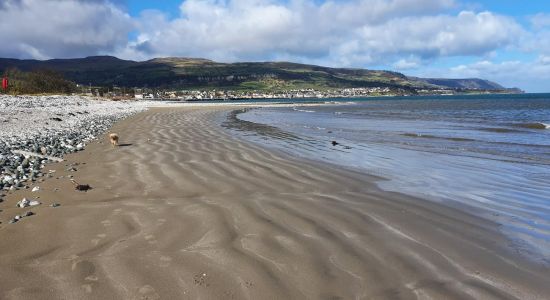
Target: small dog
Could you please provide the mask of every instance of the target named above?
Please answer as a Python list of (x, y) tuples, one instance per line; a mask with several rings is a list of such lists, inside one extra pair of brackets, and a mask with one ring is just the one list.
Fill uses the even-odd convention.
[(114, 133), (110, 133), (112, 134), (109, 134), (109, 138), (112, 145), (114, 146), (118, 146), (119, 144), (119, 138), (118, 134)]

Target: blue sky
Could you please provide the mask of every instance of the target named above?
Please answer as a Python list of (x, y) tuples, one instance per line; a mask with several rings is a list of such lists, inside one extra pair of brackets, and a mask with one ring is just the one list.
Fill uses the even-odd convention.
[(127, 4), (128, 11), (133, 17), (138, 17), (143, 10), (150, 9), (156, 9), (172, 15), (173, 18), (179, 15), (179, 7), (183, 1), (179, 0), (169, 0), (155, 1), (133, 0), (128, 0), (126, 6)]
[[(463, 1), (461, 5), (465, 8), (470, 7), (483, 10), (487, 10), (513, 16), (521, 17), (546, 11), (546, 12), (550, 12), (550, 5), (548, 1), (542, 0), (530, 0), (526, 1), (510, 0), (486, 0), (482, 1)], [(133, 16), (138, 16), (144, 9), (156, 9), (175, 16), (179, 15), (179, 7), (183, 1), (179, 0), (162, 0), (158, 1), (142, 0), (127, 0), (125, 3), (129, 13)]]
[(45, 59), (79, 57), (94, 55), (114, 55), (125, 59), (142, 60), (167, 56), (201, 57), (223, 62), (280, 60), (339, 67), (389, 69), (416, 76), (461, 78), (480, 77), (495, 81), (509, 87), (518, 87), (533, 92), (550, 92), (550, 1), (444, 0), (177, 0), (151, 1), (126, 0), (1, 0), (0, 8), (0, 35), (4, 37), (0, 49), (0, 57)]
[(525, 1), (511, 0), (486, 0), (484, 1), (471, 1), (470, 3), (476, 4), (476, 3), (480, 5), (482, 9), (490, 10), (495, 12), (513, 16), (523, 16), (531, 14), (536, 14), (541, 12), (548, 11), (550, 6), (548, 1), (542, 0), (529, 0)]

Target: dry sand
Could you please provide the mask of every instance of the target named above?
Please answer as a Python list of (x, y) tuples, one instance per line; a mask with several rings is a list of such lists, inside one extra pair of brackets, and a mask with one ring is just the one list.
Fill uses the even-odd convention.
[[(231, 136), (219, 124), (221, 114), (229, 108), (155, 108), (118, 123), (112, 130), (121, 136), (122, 147), (112, 148), (106, 139), (89, 144), (85, 151), (68, 156), (67, 161), (45, 167), (56, 170), (55, 177), (39, 184), (42, 191), (33, 193), (29, 189), (12, 193), (0, 207), (0, 299), (359, 299), (548, 299), (550, 295), (550, 270), (523, 260), (515, 255), (495, 224), (438, 204), (380, 190), (373, 184), (374, 178), (349, 171), (292, 158), (245, 142)], [(38, 196), (43, 205), (30, 209), (15, 208), (15, 203), (23, 197)], [(94, 189), (87, 192), (75, 191), (67, 177), (71, 173), (78, 182), (90, 184)], [(14, 224), (7, 224), (8, 218), (30, 210), (37, 214)], [(76, 172), (68, 172), (66, 164), (79, 162)], [(57, 208), (48, 207), (53, 201), (62, 204)]]

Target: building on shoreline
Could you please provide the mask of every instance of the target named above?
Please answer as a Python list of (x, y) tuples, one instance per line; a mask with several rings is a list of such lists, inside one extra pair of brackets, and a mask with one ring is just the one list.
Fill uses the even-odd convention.
[(319, 90), (311, 89), (300, 89), (277, 91), (259, 91), (255, 90), (249, 91), (225, 90), (191, 90), (167, 91), (148, 89), (134, 89), (134, 98), (139, 100), (144, 99), (159, 99), (189, 101), (237, 100), (256, 99), (296, 99), (319, 98), (342, 98), (365, 97), (396, 96), (438, 95), (480, 94), (504, 93), (513, 91), (494, 90), (458, 89), (411, 89), (380, 87), (366, 87), (362, 88), (350, 88)]

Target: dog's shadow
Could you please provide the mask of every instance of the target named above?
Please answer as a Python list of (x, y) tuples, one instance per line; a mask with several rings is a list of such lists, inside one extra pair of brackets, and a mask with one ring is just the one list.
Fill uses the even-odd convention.
[(117, 145), (120, 147), (124, 147), (131, 146), (134, 144), (130, 143), (124, 143)]

